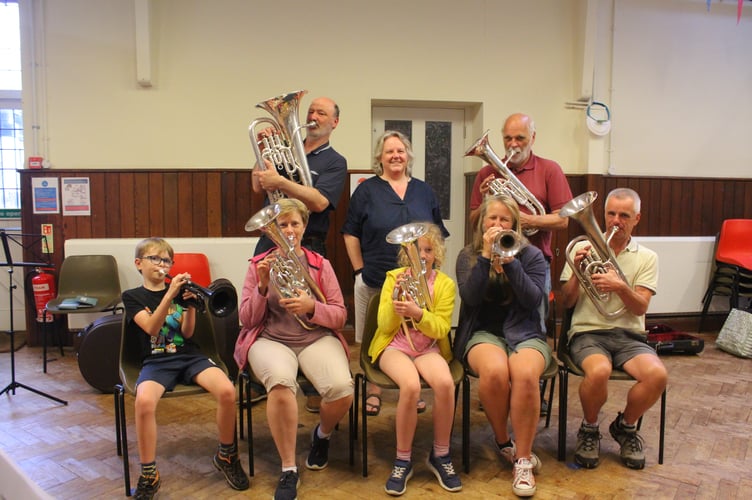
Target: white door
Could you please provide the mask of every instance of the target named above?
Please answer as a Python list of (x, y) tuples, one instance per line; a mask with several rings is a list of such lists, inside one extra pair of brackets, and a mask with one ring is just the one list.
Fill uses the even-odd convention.
[[(446, 241), (446, 257), (442, 270), (456, 282), (455, 265), (458, 254), (464, 245), (465, 213), (463, 158), (465, 149), (464, 138), (464, 125), (465, 115), (463, 109), (418, 108), (396, 107), (374, 107), (372, 111), (372, 146), (385, 129), (385, 124), (404, 133), (407, 129), (415, 155), (412, 172), (413, 176), (427, 182), (434, 190), (440, 202), (445, 225), (451, 235)], [(452, 323), (456, 327), (459, 313), (459, 297), (457, 297)]]

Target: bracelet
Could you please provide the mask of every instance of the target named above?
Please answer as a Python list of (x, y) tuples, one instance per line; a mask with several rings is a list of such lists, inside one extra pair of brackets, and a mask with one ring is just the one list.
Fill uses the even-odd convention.
[(363, 268), (359, 268), (361, 269), (355, 270), (353, 271), (352, 276), (354, 280), (358, 275), (360, 275), (362, 272)]

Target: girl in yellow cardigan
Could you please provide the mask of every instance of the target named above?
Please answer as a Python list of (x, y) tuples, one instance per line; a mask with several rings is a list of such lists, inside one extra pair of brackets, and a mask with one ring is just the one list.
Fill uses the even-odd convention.
[(417, 240), (420, 257), (425, 263), (427, 286), (433, 300), (433, 310), (422, 309), (409, 294), (394, 293), (404, 276), (412, 273), (404, 247), (400, 250), (399, 263), (403, 266), (388, 272), (381, 291), (378, 315), (378, 326), (368, 351), (371, 360), (400, 387), (396, 413), (396, 459), (385, 489), (388, 494), (398, 496), (406, 492), (406, 485), (413, 473), (411, 454), (418, 416), (415, 410), (421, 391), (420, 378), (424, 379), (434, 392), (433, 418), (434, 430), (433, 448), (427, 460), (427, 466), (435, 474), (443, 488), (449, 491), (459, 491), (462, 487), (459, 475), (455, 472), (450, 455), (450, 434), (455, 411), (453, 382), (448, 364), (452, 357), (449, 335), (456, 291), (455, 281), (439, 270), (445, 255), (443, 236), (438, 226), (428, 223), (428, 231)]

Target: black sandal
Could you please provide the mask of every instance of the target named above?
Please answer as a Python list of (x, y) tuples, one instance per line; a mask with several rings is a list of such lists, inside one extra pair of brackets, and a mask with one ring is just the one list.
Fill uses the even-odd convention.
[[(366, 407), (365, 411), (367, 416), (378, 416), (380, 412), (381, 408), (381, 395), (376, 393), (369, 393), (366, 398)], [(378, 403), (374, 404), (369, 403), (368, 400), (375, 397), (378, 401)]]

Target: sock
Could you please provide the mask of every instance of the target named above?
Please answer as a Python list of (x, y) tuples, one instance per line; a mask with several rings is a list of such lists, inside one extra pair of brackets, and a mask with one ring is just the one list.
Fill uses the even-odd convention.
[(592, 430), (597, 430), (599, 426), (597, 422), (592, 424), (583, 419), (581, 425)]
[(396, 455), (396, 459), (409, 462), (411, 461), (411, 449), (407, 450), (401, 450), (397, 449)]
[(331, 436), (332, 432), (328, 433), (329, 434), (324, 434), (321, 429), (321, 425), (319, 424), (317, 427), (316, 435), (317, 435), (319, 439), (329, 439)]
[(154, 478), (157, 474), (156, 461), (151, 462), (146, 464), (141, 463), (141, 475), (145, 477)]
[(433, 444), (433, 449), (434, 457), (443, 457), (449, 455), (450, 446), (448, 444), (446, 445), (440, 445), (435, 442)]
[(624, 430), (629, 431), (636, 431), (636, 423), (634, 424), (627, 424), (622, 414), (619, 419), (619, 423), (618, 423)]
[(504, 443), (496, 443), (499, 450), (501, 450), (504, 448), (511, 448), (513, 445), (513, 443), (511, 439)]
[(229, 459), (237, 455), (237, 446), (234, 442), (230, 444), (225, 444), (219, 443), (219, 456), (224, 459)]
[(287, 467), (282, 467), (282, 473), (290, 471), (297, 473), (298, 471), (298, 470), (297, 466), (291, 466)]

